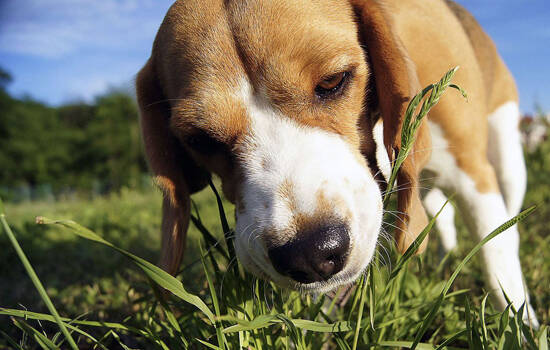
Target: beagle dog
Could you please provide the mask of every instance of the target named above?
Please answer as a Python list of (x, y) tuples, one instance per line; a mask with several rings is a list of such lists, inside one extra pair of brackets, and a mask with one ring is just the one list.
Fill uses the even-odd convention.
[[(352, 282), (364, 271), (373, 256), (382, 226), (384, 181), (400, 145), (401, 124), (408, 102), (421, 88), (436, 81), (453, 66), (461, 66), (453, 81), (469, 92), (469, 102), (455, 93), (447, 92), (420, 127), (414, 147), (401, 168), (397, 179), (398, 217), (395, 238), (399, 251), (404, 252), (428, 222), (425, 208), (432, 215), (445, 203), (445, 193), (453, 192), (475, 238), (479, 240), (520, 210), (526, 185), (526, 174), (517, 125), (519, 120), (518, 97), (515, 82), (486, 33), (466, 10), (450, 0), (190, 0), (174, 2), (158, 31), (150, 58), (137, 76), (137, 91), (144, 143), (148, 161), (164, 197), (163, 207), (161, 267), (174, 275), (181, 264), (190, 212), (190, 195), (206, 186), (211, 173), (220, 176), (225, 197), (235, 204), (236, 228), (235, 251), (242, 264), (251, 272), (280, 285), (312, 292), (324, 292)], [(536, 322), (523, 281), (518, 252), (519, 236), (514, 226), (484, 246), (482, 251), (488, 284), (502, 309), (506, 304), (500, 285), (517, 308), (527, 301), (532, 323)], [(437, 225), (447, 249), (452, 249), (456, 240), (451, 207), (442, 214)], [(421, 200), (420, 182), (423, 177), (432, 179), (435, 188)]]

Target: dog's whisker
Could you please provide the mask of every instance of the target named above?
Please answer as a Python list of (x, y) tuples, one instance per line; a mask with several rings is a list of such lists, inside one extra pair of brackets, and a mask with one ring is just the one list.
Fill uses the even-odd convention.
[(406, 224), (406, 221), (403, 219), (404, 213), (400, 213), (402, 214), (386, 211), (384, 211), (384, 214), (388, 213), (390, 215), (394, 217), (403, 224)]
[(383, 226), (388, 226), (393, 228), (407, 235), (409, 235), (410, 234), (408, 230), (404, 228), (402, 228), (398, 226), (384, 221), (383, 224)]
[(229, 262), (222, 276), (219, 292), (220, 297), (223, 297), (223, 289), (225, 278), (230, 270), (231, 270), (232, 266), (237, 263), (237, 257), (233, 257)]
[[(396, 186), (391, 189), (391, 191), (384, 191), (383, 195), (396, 193), (401, 191), (408, 190), (412, 189), (414, 187), (409, 184), (403, 184), (405, 185)], [(428, 191), (432, 189), (431, 187), (421, 186), (417, 186), (414, 186), (415, 188)]]

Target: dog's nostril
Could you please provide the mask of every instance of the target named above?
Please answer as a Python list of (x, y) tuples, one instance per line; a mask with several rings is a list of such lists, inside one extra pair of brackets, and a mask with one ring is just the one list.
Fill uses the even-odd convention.
[(279, 273), (289, 276), (295, 280), (302, 283), (311, 283), (328, 279), (343, 269), (348, 253), (350, 241), (347, 226), (343, 224), (324, 226), (317, 229), (298, 233), (298, 237), (282, 246), (270, 249), (268, 253), (274, 267)]
[(318, 268), (319, 273), (323, 276), (330, 276), (334, 274), (333, 272), (334, 272), (336, 265), (335, 261), (331, 259), (328, 260), (320, 262)]

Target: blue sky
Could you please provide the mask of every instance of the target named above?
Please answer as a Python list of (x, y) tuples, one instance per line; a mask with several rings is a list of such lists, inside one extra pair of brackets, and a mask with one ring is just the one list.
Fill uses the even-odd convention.
[[(0, 0), (0, 66), (9, 71), (14, 79), (8, 90), (17, 96), (29, 95), (53, 106), (69, 101), (80, 100), (92, 101), (94, 97), (112, 87), (131, 88), (135, 74), (148, 58), (157, 28), (173, 0)], [(519, 87), (521, 99), (521, 110), (532, 113), (536, 102), (545, 110), (550, 112), (550, 0), (459, 0), (459, 2), (472, 12), (495, 41), (500, 52), (514, 74)]]

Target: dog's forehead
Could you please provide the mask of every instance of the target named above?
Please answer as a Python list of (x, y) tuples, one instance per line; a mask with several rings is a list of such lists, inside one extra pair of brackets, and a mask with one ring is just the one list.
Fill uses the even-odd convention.
[[(233, 137), (241, 134), (247, 124), (243, 119), (245, 109), (240, 92), (244, 82), (251, 85), (253, 92), (262, 92), (277, 108), (284, 109), (283, 113), (297, 117), (297, 106), (308, 105), (311, 101), (313, 88), (322, 78), (348, 69), (352, 66), (361, 65), (356, 73), (358, 80), (363, 79), (366, 73), (363, 52), (358, 42), (357, 31), (352, 9), (346, 1), (254, 0), (242, 1), (202, 0), (198, 1), (179, 1), (174, 4), (167, 15), (157, 38), (156, 53), (163, 66), (164, 86), (170, 98), (179, 100), (176, 108), (185, 118), (182, 123), (191, 122), (219, 128), (219, 134), (228, 135), (228, 124), (234, 129), (229, 134)], [(303, 112), (302, 120), (321, 119), (319, 113), (315, 115), (309, 110)], [(340, 128), (351, 129), (355, 123), (351, 119), (348, 126), (332, 119), (333, 124), (343, 124)], [(321, 126), (341, 133), (335, 125)], [(320, 126), (314, 122), (307, 125)], [(355, 99), (361, 103), (361, 97)]]
[(339, 59), (343, 61), (345, 54), (358, 56), (362, 54), (358, 44), (356, 25), (351, 7), (346, 1), (260, 0), (206, 0), (194, 1), (177, 1), (170, 9), (159, 31), (156, 46), (158, 55), (169, 56), (173, 63), (180, 62), (181, 72), (200, 74), (215, 72), (226, 79), (238, 71), (244, 70), (253, 78), (286, 67), (294, 65), (299, 73), (304, 70), (318, 69), (313, 73), (330, 73), (330, 68), (325, 65)]
[(299, 0), (273, 1), (249, 0), (247, 1), (229, 1), (226, 8), (228, 24), (233, 35), (236, 47), (242, 60), (246, 62), (250, 69), (265, 70), (279, 64), (277, 60), (282, 58), (287, 62), (298, 61), (304, 66), (323, 63), (331, 54), (336, 55), (356, 45), (357, 41), (356, 29), (351, 9), (346, 1), (303, 1)]

